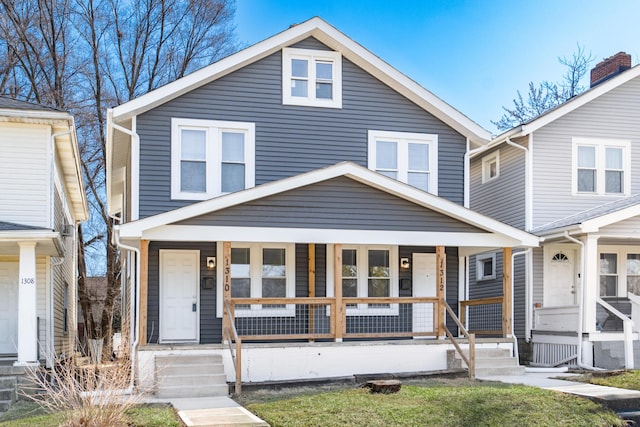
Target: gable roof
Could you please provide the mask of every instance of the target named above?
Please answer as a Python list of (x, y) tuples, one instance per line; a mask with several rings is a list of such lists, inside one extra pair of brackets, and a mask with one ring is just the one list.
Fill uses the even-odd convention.
[(458, 220), (489, 233), (502, 235), (514, 240), (521, 246), (537, 246), (539, 239), (533, 235), (477, 213), (448, 200), (423, 191), (350, 162), (342, 162), (332, 166), (261, 185), (245, 190), (225, 195), (139, 220), (123, 224), (118, 227), (120, 237), (129, 238), (140, 238), (145, 231), (175, 223), (249, 202), (337, 177), (344, 176), (369, 186)]
[(341, 52), (343, 56), (362, 68), (466, 137), (477, 143), (487, 143), (491, 136), (489, 132), (457, 110), (412, 80), (320, 18), (314, 17), (256, 44), (130, 101), (112, 109), (113, 122), (119, 123), (160, 105), (278, 51), (285, 47), (312, 36), (331, 48)]
[(579, 95), (572, 98), (540, 115), (497, 136), (479, 152), (481, 152), (506, 142), (507, 139), (526, 136), (536, 131), (554, 121), (572, 112), (582, 106), (606, 94), (628, 82), (640, 76), (640, 64), (633, 67), (606, 81), (591, 88)]
[(612, 224), (632, 217), (640, 214), (640, 193), (629, 197), (609, 202), (563, 218), (536, 228), (532, 230), (532, 233), (539, 235), (549, 234), (571, 229), (578, 229), (583, 232), (588, 232), (597, 231), (598, 228)]
[(37, 111), (43, 111), (64, 112), (64, 111), (51, 107), (33, 103), (18, 100), (4, 96), (0, 96), (0, 109), (28, 110)]

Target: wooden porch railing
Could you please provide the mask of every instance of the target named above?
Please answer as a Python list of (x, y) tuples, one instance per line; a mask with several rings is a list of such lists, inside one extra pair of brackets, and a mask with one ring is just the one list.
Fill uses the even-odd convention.
[[(234, 312), (232, 306), (227, 299), (225, 302), (226, 309), (226, 313), (229, 319), (228, 324), (231, 326), (223, 328), (223, 339), (227, 342), (233, 363), (235, 372), (235, 385), (234, 394), (237, 395), (241, 394), (242, 382), (242, 341), (238, 334), (233, 320)], [(235, 354), (232, 344), (235, 341)]]
[(450, 317), (454, 320), (460, 331), (460, 333), (466, 337), (468, 341), (468, 357), (466, 357), (456, 339), (449, 330), (445, 322), (442, 326), (446, 334), (446, 335), (453, 344), (455, 348), (467, 365), (469, 377), (471, 379), (475, 379), (475, 334), (468, 332), (446, 301), (444, 301), (444, 306)]
[[(479, 335), (503, 335), (501, 318), (501, 314), (497, 315), (497, 316), (481, 312), (483, 308), (486, 312), (489, 308), (489, 306), (500, 306), (500, 310), (502, 310), (503, 300), (503, 296), (493, 297), (470, 300), (459, 301), (460, 309), (459, 318), (462, 325), (465, 325), (469, 332)], [(471, 307), (478, 308), (479, 313), (474, 315), (474, 319), (469, 319), (468, 310)], [(500, 329), (488, 328), (485, 326), (493, 321), (498, 325), (500, 325)], [(474, 326), (469, 325), (468, 321), (473, 321), (480, 326), (472, 325)]]

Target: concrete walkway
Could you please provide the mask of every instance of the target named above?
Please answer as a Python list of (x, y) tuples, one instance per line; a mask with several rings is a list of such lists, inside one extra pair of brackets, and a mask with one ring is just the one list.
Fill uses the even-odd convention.
[(149, 397), (143, 400), (149, 403), (170, 403), (178, 412), (178, 414), (187, 427), (270, 427), (268, 424), (228, 397), (179, 398), (161, 399), (153, 397)]

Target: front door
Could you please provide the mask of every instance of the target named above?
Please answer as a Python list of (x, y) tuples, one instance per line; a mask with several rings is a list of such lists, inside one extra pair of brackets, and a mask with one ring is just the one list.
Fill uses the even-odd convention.
[(544, 280), (545, 285), (543, 302), (545, 307), (554, 307), (576, 305), (576, 271), (575, 266), (576, 254), (576, 250), (563, 246), (554, 246), (545, 251), (546, 272)]
[[(413, 297), (436, 297), (436, 255), (425, 253), (414, 253), (412, 261), (412, 281)], [(431, 304), (415, 304), (413, 310), (413, 332), (430, 332), (434, 330), (433, 307)]]
[(199, 338), (199, 250), (160, 250), (160, 342), (197, 342)]
[(2, 262), (0, 265), (0, 354), (17, 354), (18, 332), (18, 263), (10, 262)]

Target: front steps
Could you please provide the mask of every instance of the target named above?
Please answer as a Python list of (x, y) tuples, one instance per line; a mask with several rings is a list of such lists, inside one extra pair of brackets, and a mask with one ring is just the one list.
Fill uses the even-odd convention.
[(155, 357), (155, 374), (156, 382), (155, 395), (160, 398), (184, 398), (228, 396), (229, 391), (221, 355), (182, 355), (159, 355)]
[(0, 414), (8, 410), (11, 405), (16, 401), (17, 378), (12, 376), (0, 376)]
[[(512, 376), (523, 375), (525, 371), (524, 366), (519, 366), (516, 358), (511, 353), (511, 349), (493, 348), (476, 348), (475, 353), (475, 373), (476, 377), (493, 376)], [(447, 350), (447, 361), (448, 369), (459, 369), (466, 368), (466, 365), (456, 350)]]

